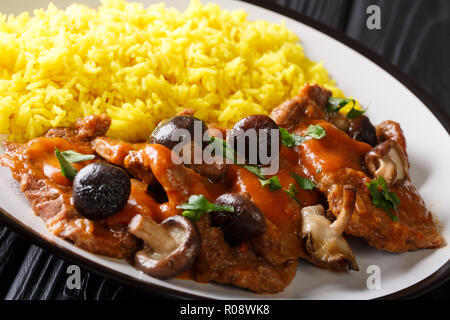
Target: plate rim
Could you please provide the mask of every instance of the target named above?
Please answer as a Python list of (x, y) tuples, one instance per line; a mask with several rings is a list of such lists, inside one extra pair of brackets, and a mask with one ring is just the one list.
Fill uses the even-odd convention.
[[(427, 107), (450, 135), (450, 118), (443, 107), (409, 76), (382, 57), (360, 43), (341, 32), (291, 9), (265, 0), (239, 0), (285, 16), (329, 36), (365, 57), (393, 77), (403, 85)], [(38, 246), (69, 261), (79, 264), (91, 271), (113, 280), (154, 293), (157, 293), (163, 297), (198, 299), (213, 299), (154, 284), (146, 282), (102, 265), (74, 252), (68, 250), (34, 230), (12, 216), (0, 206), (0, 221), (9, 228), (20, 234)], [(403, 289), (390, 294), (375, 298), (375, 300), (384, 299), (404, 299), (413, 298), (426, 293), (437, 287), (444, 280), (450, 280), (450, 261), (448, 261), (436, 271), (424, 279)]]

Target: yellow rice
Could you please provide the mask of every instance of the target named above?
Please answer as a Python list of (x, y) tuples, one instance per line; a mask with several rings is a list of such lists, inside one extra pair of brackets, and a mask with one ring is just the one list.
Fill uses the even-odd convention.
[(193, 109), (198, 118), (228, 127), (241, 118), (253, 114), (268, 113), (283, 101), (296, 95), (304, 83), (317, 83), (329, 89), (337, 96), (343, 96), (321, 63), (313, 62), (306, 57), (297, 36), (282, 23), (276, 24), (263, 21), (249, 21), (244, 11), (224, 11), (214, 4), (203, 5), (197, 0), (192, 1), (188, 9), (182, 13), (161, 4), (144, 8), (142, 4), (126, 2), (122, 0), (105, 0), (97, 10), (79, 5), (72, 5), (63, 11), (50, 4), (47, 10), (35, 10), (31, 18), (27, 12), (17, 16), (0, 15), (0, 134), (9, 134), (9, 140), (22, 141), (41, 135), (52, 126), (71, 126), (78, 117), (105, 112), (112, 116), (112, 125), (107, 135), (132, 141), (145, 140), (159, 121), (174, 115), (187, 107)]

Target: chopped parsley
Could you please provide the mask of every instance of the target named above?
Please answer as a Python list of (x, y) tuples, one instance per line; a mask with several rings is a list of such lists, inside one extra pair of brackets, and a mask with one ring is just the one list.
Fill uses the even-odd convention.
[(319, 140), (325, 137), (326, 136), (326, 132), (323, 127), (322, 127), (319, 125), (310, 125), (308, 128), (307, 132), (306, 137), (310, 137), (314, 139)]
[(183, 209), (182, 215), (187, 218), (194, 221), (198, 221), (203, 214), (209, 212), (216, 211), (235, 212), (234, 207), (230, 206), (225, 206), (211, 203), (202, 195), (190, 195), (188, 202), (181, 205), (177, 206), (178, 209)]
[(295, 185), (296, 184), (291, 184), (288, 190), (284, 190), (287, 194), (289, 196), (294, 200), (301, 206), (301, 204), (299, 200), (295, 197), (298, 195), (299, 191)]
[(274, 176), (268, 179), (263, 179), (259, 178), (259, 182), (260, 181), (262, 186), (264, 187), (268, 186), (269, 188), (269, 190), (274, 191), (282, 189), (282, 187), (277, 176)]
[(355, 108), (353, 108), (345, 115), (350, 119), (354, 119), (362, 115), (367, 111), (365, 110), (359, 110)]
[(261, 168), (257, 166), (238, 164), (235, 150), (230, 147), (225, 140), (216, 137), (212, 137), (212, 141), (216, 141), (220, 143), (223, 147), (222, 153), (227, 159), (232, 154), (232, 159), (235, 164), (244, 168), (258, 177), (258, 179), (263, 187), (269, 186), (270, 191), (275, 191), (281, 189), (282, 187), (277, 176), (272, 177), (268, 179), (261, 172)]
[(211, 139), (211, 143), (214, 143), (218, 142), (222, 148), (221, 153), (224, 158), (232, 160), (235, 164), (237, 162), (237, 158), (235, 150), (231, 148), (225, 140), (212, 136)]
[(266, 178), (261, 172), (261, 168), (256, 166), (244, 165), (238, 165), (244, 168), (255, 175), (260, 179), (266, 179)]
[(300, 187), (305, 190), (312, 190), (318, 187), (317, 186), (311, 179), (305, 178), (294, 173), (292, 173), (292, 175)]
[(378, 208), (383, 209), (390, 217), (393, 221), (398, 222), (398, 217), (394, 213), (397, 209), (398, 205), (400, 204), (400, 200), (395, 192), (390, 192), (390, 191), (384, 178), (380, 176), (378, 179), (366, 184), (369, 190), (371, 197), (373, 205)]
[(282, 142), (283, 145), (289, 148), (291, 148), (300, 144), (306, 140), (301, 136), (296, 134), (293, 134), (289, 133), (289, 131), (281, 127), (279, 128)]
[(289, 148), (299, 145), (308, 139), (305, 138), (311, 137), (310, 138), (319, 140), (326, 136), (326, 132), (322, 126), (318, 125), (309, 125), (307, 132), (303, 137), (297, 134), (290, 133), (284, 128), (279, 127), (282, 143), (283, 145)]
[(295, 197), (298, 195), (299, 191), (295, 185), (293, 184), (290, 185), (288, 190), (285, 190), (288, 195), (293, 198), (297, 198)]

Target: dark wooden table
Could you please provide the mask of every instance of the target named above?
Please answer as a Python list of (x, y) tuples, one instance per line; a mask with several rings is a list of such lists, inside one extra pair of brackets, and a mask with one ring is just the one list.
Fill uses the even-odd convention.
[[(266, 0), (270, 2), (297, 11), (347, 35), (383, 57), (413, 79), (435, 99), (450, 114), (450, 0)], [(107, 279), (82, 268), (82, 290), (67, 290), (66, 285), (67, 275), (66, 271), (70, 263), (32, 244), (4, 226), (0, 225), (0, 297), (7, 299), (147, 299), (158, 297), (148, 292), (122, 285), (115, 281)], [(368, 5), (379, 5), (381, 12), (381, 30), (369, 30), (366, 26)], [(425, 299), (448, 299), (450, 295), (450, 282), (443, 280), (439, 287), (414, 298)]]

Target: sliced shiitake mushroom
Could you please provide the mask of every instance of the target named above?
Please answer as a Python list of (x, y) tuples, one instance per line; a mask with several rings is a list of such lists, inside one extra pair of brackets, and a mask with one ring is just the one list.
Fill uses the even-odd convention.
[(306, 207), (301, 210), (303, 219), (302, 224), (302, 235), (306, 240), (306, 249), (315, 264), (337, 271), (342, 271), (347, 269), (347, 267), (353, 270), (359, 270), (355, 257), (349, 245), (343, 235), (343, 233), (353, 213), (356, 199), (356, 189), (352, 186), (344, 186), (343, 202), (343, 206), (338, 218), (333, 223), (325, 217), (324, 207), (321, 205)]
[(166, 219), (159, 225), (149, 217), (140, 215), (136, 215), (131, 221), (128, 226), (129, 232), (138, 238), (142, 239), (145, 243), (145, 248), (139, 251), (135, 255), (135, 263), (137, 267), (145, 273), (153, 277), (164, 279), (171, 278), (182, 273), (190, 267), (200, 252), (201, 243), (199, 233), (195, 224), (188, 219), (182, 216), (173, 216)]
[(378, 145), (366, 154), (364, 163), (366, 168), (375, 179), (380, 176), (384, 178), (389, 186), (403, 182), (408, 177), (409, 165), (405, 154), (402, 147), (396, 142), (392, 140), (388, 140)]

